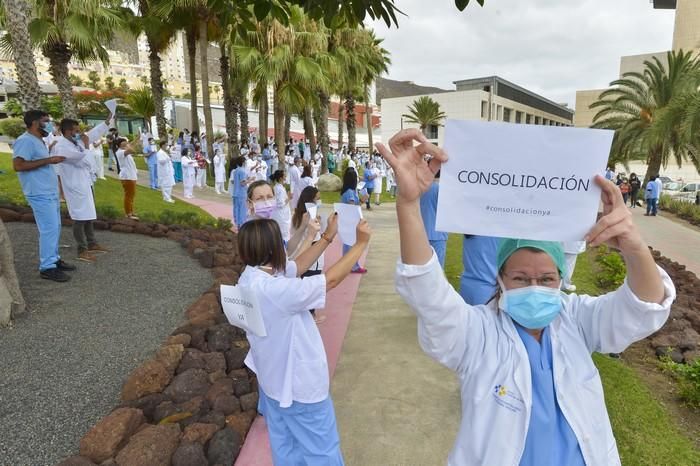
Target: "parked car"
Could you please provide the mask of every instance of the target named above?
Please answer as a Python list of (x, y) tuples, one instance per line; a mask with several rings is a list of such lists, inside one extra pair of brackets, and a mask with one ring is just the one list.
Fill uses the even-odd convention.
[(673, 182), (663, 183), (663, 193), (672, 197), (675, 198), (679, 195), (684, 185), (680, 182), (676, 182), (672, 181)]
[(690, 183), (683, 186), (678, 194), (674, 197), (685, 202), (690, 202), (695, 203), (700, 195), (700, 182), (693, 182), (695, 183)]
[(658, 179), (660, 179), (665, 190), (665, 186), (667, 183), (674, 182), (674, 180), (669, 177), (660, 175), (659, 177), (658, 175)]

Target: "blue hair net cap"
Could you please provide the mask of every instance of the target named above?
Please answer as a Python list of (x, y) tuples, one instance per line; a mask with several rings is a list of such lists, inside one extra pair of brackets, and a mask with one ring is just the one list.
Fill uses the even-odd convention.
[(497, 254), (497, 260), (498, 270), (500, 270), (509, 257), (514, 253), (520, 249), (527, 248), (537, 249), (548, 254), (558, 269), (561, 277), (566, 276), (567, 266), (564, 251), (561, 243), (557, 242), (520, 239), (512, 239), (506, 238), (501, 240)]

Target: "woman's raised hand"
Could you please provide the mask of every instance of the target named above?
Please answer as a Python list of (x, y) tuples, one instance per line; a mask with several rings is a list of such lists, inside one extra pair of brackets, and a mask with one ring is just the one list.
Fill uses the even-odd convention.
[[(424, 134), (417, 129), (405, 129), (393, 136), (389, 142), (389, 148), (380, 143), (376, 144), (377, 149), (394, 171), (396, 180), (399, 187), (398, 201), (411, 202), (416, 201), (431, 185), (437, 172), (448, 157), (444, 151), (428, 141)], [(414, 145), (415, 141), (419, 145)]]

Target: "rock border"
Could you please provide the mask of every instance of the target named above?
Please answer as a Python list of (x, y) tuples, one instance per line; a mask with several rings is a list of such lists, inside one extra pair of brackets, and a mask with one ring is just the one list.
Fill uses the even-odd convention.
[[(90, 429), (80, 440), (79, 455), (66, 458), (58, 466), (186, 466), (233, 465), (257, 412), (258, 386), (255, 374), (244, 366), (244, 360), (250, 347), (244, 331), (229, 324), (222, 310), (219, 290), (221, 284), (236, 285), (244, 266), (238, 257), (235, 233), (208, 227), (197, 229), (174, 225), (165, 225), (122, 218), (118, 219), (99, 219), (94, 222), (95, 229), (124, 233), (132, 233), (177, 241), (203, 267), (212, 271), (213, 285), (185, 310), (185, 322), (171, 333), (154, 355), (132, 371), (122, 386), (120, 404)], [(29, 207), (1, 204), (0, 217), (4, 222), (35, 222)], [(62, 224), (69, 227), (73, 221), (63, 215)]]

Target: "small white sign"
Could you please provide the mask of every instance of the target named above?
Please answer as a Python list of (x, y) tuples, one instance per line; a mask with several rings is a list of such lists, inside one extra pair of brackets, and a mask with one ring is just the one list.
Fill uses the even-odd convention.
[(267, 335), (263, 319), (257, 298), (248, 288), (240, 285), (235, 286), (225, 285), (221, 285), (220, 290), (222, 306), (224, 312), (230, 324), (241, 328), (257, 336), (262, 337), (268, 336)]
[(362, 214), (361, 207), (357, 205), (338, 203), (334, 203), (334, 210), (338, 215), (338, 232), (341, 238), (343, 244), (351, 246), (356, 243), (356, 229), (358, 224), (362, 218)]
[(366, 185), (367, 184), (363, 181), (362, 181), (357, 184), (357, 190), (360, 191), (364, 189)]
[(600, 189), (593, 180), (595, 174), (603, 174), (606, 167), (614, 132), (606, 130), (527, 125), (493, 122), (447, 120), (444, 148), (450, 159), (442, 165), (436, 224), (436, 230), (488, 236), (557, 241), (580, 241), (595, 223), (600, 199)]
[(305, 203), (305, 207), (307, 212), (309, 215), (309, 219), (316, 219), (318, 212), (318, 206), (314, 203)]

